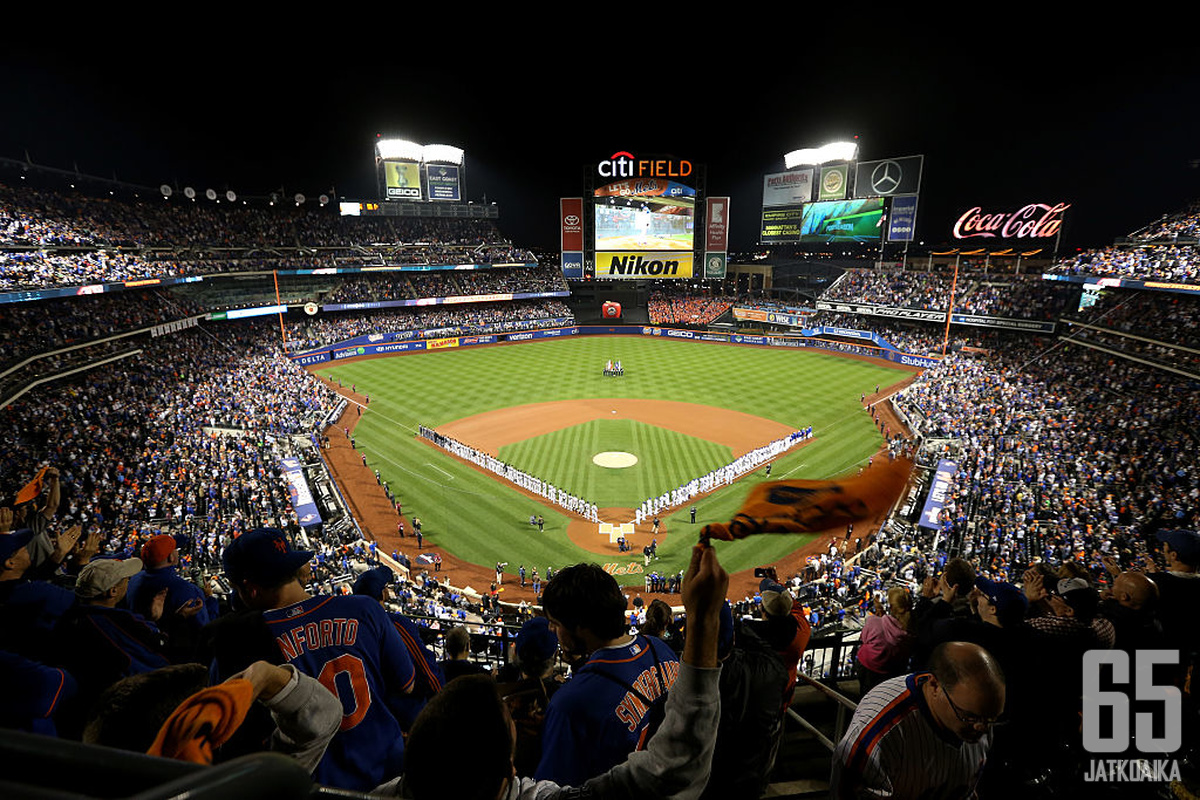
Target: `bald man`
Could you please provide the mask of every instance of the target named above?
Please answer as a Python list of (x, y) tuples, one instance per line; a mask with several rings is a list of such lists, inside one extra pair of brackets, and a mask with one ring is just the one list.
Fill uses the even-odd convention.
[(1099, 614), (1112, 622), (1116, 635), (1114, 648), (1132, 652), (1141, 649), (1166, 649), (1168, 644), (1157, 616), (1159, 593), (1156, 582), (1144, 572), (1126, 571), (1118, 574), (1101, 602)]
[(929, 671), (886, 680), (865, 695), (834, 755), (830, 797), (842, 799), (874, 797), (904, 798), (967, 797), (974, 793), (991, 747), (993, 726), (1005, 707), (1005, 678), (996, 660), (984, 648), (965, 642), (949, 642), (938, 645), (929, 656)]

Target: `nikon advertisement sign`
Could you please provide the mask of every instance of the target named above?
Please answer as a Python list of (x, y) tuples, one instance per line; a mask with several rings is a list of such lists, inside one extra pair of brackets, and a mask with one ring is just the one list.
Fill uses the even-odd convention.
[(689, 278), (693, 278), (693, 254), (676, 252), (597, 252), (595, 276), (597, 280), (614, 279)]

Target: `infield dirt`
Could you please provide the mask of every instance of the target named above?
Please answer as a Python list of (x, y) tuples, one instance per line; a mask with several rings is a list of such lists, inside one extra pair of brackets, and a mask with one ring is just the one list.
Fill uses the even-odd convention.
[[(736, 456), (792, 431), (784, 424), (743, 413), (688, 403), (634, 399), (606, 399), (531, 404), (470, 416), (440, 427), (441, 431), (477, 448), (493, 452), (501, 446), (596, 419), (631, 419), (729, 446)], [(331, 448), (325, 452), (330, 468), (362, 529), (378, 542), (382, 552), (403, 551), (412, 558), (416, 553), (410, 518), (404, 518), (409, 535), (401, 539), (397, 534), (398, 515), (358, 453), (341, 433), (344, 427), (352, 431), (360, 417), (356, 405), (367, 400), (317, 375), (333, 389), (353, 401), (336, 425), (329, 430)], [(638, 526), (634, 537), (635, 553), (618, 554), (617, 546), (596, 533), (596, 525), (578, 518), (567, 527), (572, 542), (604, 559), (640, 556), (641, 545), (650, 541), (650, 524)], [(452, 585), (486, 592), (496, 576), (492, 566), (468, 563), (427, 542), (422, 551), (439, 553), (443, 561), (439, 578), (449, 577)], [(817, 536), (798, 547), (787, 564), (779, 563), (781, 579), (803, 565), (804, 556), (828, 551), (830, 537), (839, 531)], [(730, 575), (729, 595), (732, 600), (755, 593), (759, 581), (749, 569)], [(515, 575), (506, 575), (501, 598), (506, 602), (533, 601), (532, 589), (520, 587)], [(600, 509), (601, 520), (617, 523), (633, 521), (633, 509)], [(904, 430), (888, 402), (878, 402), (877, 410), (894, 430)], [(878, 529), (883, 517), (855, 526), (855, 539), (868, 536)], [(661, 544), (672, 532), (664, 521), (657, 537)], [(673, 605), (680, 605), (679, 595), (656, 595)], [(696, 536), (698, 530), (674, 531), (676, 535)], [(869, 395), (867, 404), (883, 399), (882, 395)], [(893, 386), (884, 394), (889, 396), (899, 387)]]

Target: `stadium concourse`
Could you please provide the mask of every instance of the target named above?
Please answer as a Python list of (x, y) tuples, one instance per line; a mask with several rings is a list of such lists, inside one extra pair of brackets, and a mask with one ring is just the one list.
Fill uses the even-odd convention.
[[(463, 585), (491, 586), (491, 564), (476, 572), (442, 552), (441, 569), (413, 563), (425, 550), (393, 536), (399, 516), (381, 480), (355, 459), (350, 427), (364, 398), (313, 378), (279, 346), (280, 319), (228, 321), (226, 311), (283, 301), (296, 339), (317, 347), (372, 334), (418, 340), (572, 324), (562, 273), (504, 237), (492, 221), (350, 220), (303, 209), (153, 203), (47, 186), (0, 190), (0, 279), (23, 294), (3, 302), (0, 488), (0, 669), (10, 689), (0, 726), (145, 753), (173, 743), (193, 761), (275, 749), (321, 782), (359, 792), (398, 778), (401, 740), (414, 784), (435, 765), (490, 764), (481, 747), (499, 742), (496, 791), (518, 764), (532, 778), (590, 767), (611, 796), (670, 796), (665, 779), (711, 797), (756, 796), (770, 780), (774, 796), (820, 796), (832, 781), (856, 791), (903, 783), (916, 796), (1042, 797), (1195, 795), (1197, 604), (1200, 599), (1200, 488), (1196, 352), (1200, 307), (1193, 293), (1118, 283), (1159, 278), (1195, 288), (1198, 214), (1192, 208), (1046, 270), (1050, 276), (1112, 278), (1088, 308), (1075, 287), (965, 264), (953, 295), (944, 264), (917, 270), (856, 264), (804, 301), (661, 286), (664, 313), (733, 324), (738, 307), (768, 310), (839, 330), (806, 339), (846, 358), (879, 355), (876, 337), (914, 354), (942, 353), (945, 323), (895, 322), (879, 309), (936, 312), (962, 307), (1014, 325), (952, 324), (948, 354), (892, 397), (861, 397), (888, 450), (914, 452), (918, 472), (897, 513), (851, 540), (818, 538), (812, 553), (763, 580), (725, 574), (709, 550), (690, 565), (699, 588), (681, 595), (688, 613), (678, 616), (643, 594), (640, 612), (602, 570), (565, 570), (543, 588), (549, 622), (506, 579), (503, 599), (460, 591)], [(1100, 778), (1080, 738), (1085, 653), (1096, 650), (1126, 664), (1151, 649), (1177, 656), (1153, 676), (1178, 724), (1137, 786)], [(609, 646), (657, 663), (611, 677), (620, 726), (588, 729), (587, 751), (533, 755), (542, 714), (563, 732), (563, 716), (590, 712), (566, 701)], [(84, 768), (45, 738), (26, 751), (59, 761), (14, 758), (5, 736), (5, 781), (86, 793), (100, 780), (108, 750)], [(247, 709), (245, 736), (191, 750), (189, 728), (162, 723), (195, 690), (215, 691), (215, 705)], [(801, 735), (790, 714), (838, 691), (855, 712), (848, 728), (825, 728), (830, 747)], [(645, 754), (596, 767), (592, 755), (632, 748), (621, 729), (646, 730), (665, 690), (666, 710)], [(282, 274), (277, 289), (271, 270), (419, 265), (431, 274)], [(308, 321), (299, 307), (336, 297), (342, 302), (410, 302), (393, 310), (345, 309)], [(311, 511), (292, 498), (301, 470), (326, 513), (321, 526), (300, 524)], [(199, 280), (80, 295), (81, 285), (177, 277)], [(486, 678), (445, 679), (481, 669), (498, 674), (519, 733), (513, 743), (499, 693)], [(1124, 775), (1148, 762), (1133, 744), (1099, 763)], [(351, 511), (343, 510), (325, 461), (350, 489)], [(453, 708), (463, 699), (484, 717), (465, 727)], [(808, 761), (808, 788), (778, 788)], [(129, 793), (131, 773), (112, 778), (110, 797)], [(487, 263), (478, 275), (433, 267)], [(794, 324), (749, 335), (797, 334)], [(496, 730), (465, 743), (462, 730)], [(208, 688), (210, 674), (235, 680)], [(395, 551), (396, 570), (377, 569)]]

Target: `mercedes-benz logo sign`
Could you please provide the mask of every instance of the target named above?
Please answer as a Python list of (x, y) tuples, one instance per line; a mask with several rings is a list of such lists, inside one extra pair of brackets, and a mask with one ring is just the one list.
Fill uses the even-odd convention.
[(564, 221), (568, 226), (577, 226), (580, 222), (580, 218), (576, 215), (572, 215), (565, 216)]
[(871, 186), (874, 193), (878, 195), (887, 195), (897, 190), (900, 184), (902, 173), (901, 167), (896, 161), (886, 160), (878, 164), (874, 169), (871, 176)]

